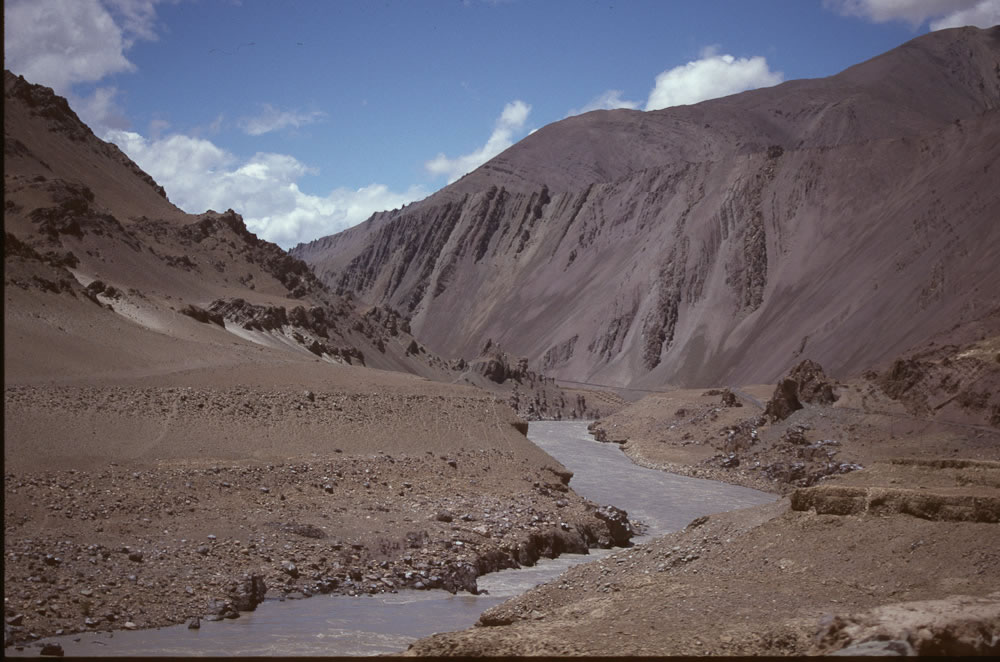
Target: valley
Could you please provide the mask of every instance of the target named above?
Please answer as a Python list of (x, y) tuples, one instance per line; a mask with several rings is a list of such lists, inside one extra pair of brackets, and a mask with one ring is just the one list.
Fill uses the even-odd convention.
[(255, 235), (234, 209), (186, 214), (154, 179), (83, 123), (64, 96), (4, 71), (4, 552), (5, 652), (56, 654), (52, 637), (94, 638), (169, 626), (196, 630), (283, 602), (388, 604), (419, 591), (417, 602), (480, 595), (482, 586), (546, 560), (600, 549), (599, 560), (564, 559), (560, 570), (462, 610), (452, 633), (430, 623), (378, 651), (415, 655), (638, 655), (987, 654), (1000, 652), (1000, 557), (995, 550), (1000, 512), (1000, 289), (1000, 27), (937, 30), (836, 74), (658, 110), (594, 110), (548, 124), (431, 196), (287, 251)]

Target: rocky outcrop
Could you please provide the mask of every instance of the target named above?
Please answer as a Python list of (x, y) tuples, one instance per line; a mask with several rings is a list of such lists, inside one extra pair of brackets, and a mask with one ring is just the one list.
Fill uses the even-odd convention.
[(204, 243), (216, 244), (221, 241), (235, 248), (234, 238), (238, 244), (238, 249), (242, 251), (249, 262), (258, 265), (284, 285), (288, 290), (290, 298), (302, 298), (310, 294), (323, 293), (328, 289), (319, 281), (309, 266), (300, 260), (289, 255), (275, 244), (261, 239), (248, 230), (241, 215), (230, 209), (220, 214), (211, 210), (199, 216), (198, 220), (181, 228), (181, 245), (188, 245)]
[[(48, 130), (74, 143), (84, 145), (98, 153), (101, 159), (125, 169), (141, 185), (136, 190), (149, 195), (146, 199), (159, 203), (162, 209), (177, 209), (168, 203), (165, 190), (131, 160), (116, 145), (99, 140), (87, 125), (83, 123), (69, 105), (66, 99), (54, 93), (51, 88), (30, 83), (20, 76), (4, 70), (5, 97), (10, 100), (5, 106), (5, 112), (17, 105), (17, 116), (22, 112), (36, 122), (45, 124)], [(5, 139), (5, 156), (29, 156), (36, 159), (51, 172), (52, 168), (40, 155), (35, 153), (35, 146), (29, 146), (15, 136)], [(16, 122), (14, 110), (5, 113), (5, 129), (9, 119)], [(101, 175), (95, 173), (82, 173), (82, 177), (95, 177), (98, 181)]]
[(802, 402), (820, 405), (827, 405), (836, 401), (833, 383), (829, 381), (820, 365), (807, 359), (795, 366), (777, 385), (771, 399), (766, 404), (764, 415), (772, 422), (781, 421), (803, 407)]
[(1000, 361), (990, 332), (979, 331), (975, 342), (941, 344), (931, 341), (923, 348), (895, 360), (881, 372), (868, 371), (865, 376), (887, 396), (903, 404), (910, 413), (925, 417), (931, 416), (1000, 428)]
[(986, 460), (898, 458), (886, 463), (875, 463), (867, 470), (842, 479), (832, 484), (797, 490), (791, 494), (792, 510), (805, 511), (812, 510), (819, 514), (889, 516), (904, 515), (932, 521), (972, 522), (993, 523), (1000, 522), (1000, 492), (997, 488), (1000, 475), (1000, 463)]
[(225, 321), (222, 314), (215, 312), (211, 312), (193, 304), (189, 304), (177, 311), (182, 314), (190, 317), (202, 323), (212, 323), (221, 327), (225, 327)]
[(1000, 651), (1000, 592), (985, 596), (958, 595), (942, 599), (888, 604), (857, 614), (826, 616), (816, 635), (816, 642), (810, 653), (823, 655), (936, 656), (997, 656)]
[[(206, 314), (228, 321), (250, 331), (271, 332), (287, 335), (307, 350), (318, 356), (326, 356), (351, 364), (355, 362), (365, 366), (364, 353), (356, 347), (345, 343), (343, 333), (338, 327), (335, 316), (324, 307), (316, 306), (308, 308), (297, 306), (289, 310), (282, 306), (252, 304), (240, 298), (230, 300), (220, 299), (212, 302)], [(340, 344), (334, 344), (339, 338)]]
[(799, 511), (814, 511), (818, 514), (845, 515), (867, 514), (874, 515), (902, 514), (937, 521), (964, 521), (994, 523), (1000, 522), (1000, 497), (993, 495), (954, 494), (912, 489), (880, 487), (860, 487), (833, 485), (823, 485), (793, 491), (791, 497), (792, 509)]
[(527, 359), (523, 358), (515, 361), (501, 348), (492, 339), (488, 339), (478, 358), (469, 363), (470, 369), (481, 374), (488, 379), (500, 385), (508, 380), (523, 382), (529, 380), (534, 381), (538, 376), (533, 372), (528, 370)]
[(231, 583), (229, 594), (232, 606), (239, 611), (253, 611), (264, 599), (267, 589), (263, 576), (256, 574), (246, 574), (240, 579)]

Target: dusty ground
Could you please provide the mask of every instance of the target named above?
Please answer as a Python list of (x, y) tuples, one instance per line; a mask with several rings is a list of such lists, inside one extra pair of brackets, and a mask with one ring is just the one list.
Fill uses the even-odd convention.
[[(781, 421), (764, 415), (774, 386), (672, 392), (652, 395), (591, 426), (601, 439), (622, 444), (623, 451), (642, 465), (788, 494), (772, 505), (700, 518), (681, 531), (576, 568), (547, 584), (485, 612), (472, 630), (431, 636), (414, 644), (408, 654), (507, 655), (795, 655), (874, 650), (882, 654), (905, 651), (935, 654), (1000, 653), (1000, 557), (996, 543), (1000, 538), (1000, 432), (988, 424), (989, 408), (966, 409), (964, 421), (939, 420), (881, 392), (873, 378), (835, 385), (836, 403), (806, 403)], [(974, 374), (979, 382), (995, 368)]]
[[(943, 347), (892, 363), (882, 372), (870, 371), (866, 376), (840, 383), (825, 378), (836, 400), (825, 404), (805, 402), (784, 419), (774, 420), (765, 409), (776, 388), (772, 385), (747, 386), (737, 389), (679, 390), (651, 395), (591, 425), (598, 439), (621, 444), (624, 452), (640, 465), (782, 493), (893, 458), (960, 458), (976, 460), (1000, 460), (1000, 419), (996, 419), (1000, 394), (992, 385), (1000, 382), (999, 335), (983, 335), (975, 341)], [(900, 379), (898, 364), (915, 365)]]
[[(778, 653), (834, 650), (878, 631), (884, 605), (920, 600), (978, 610), (998, 583), (995, 514), (998, 390), (995, 332), (927, 348), (838, 389), (834, 405), (808, 404), (785, 419), (769, 420), (762, 409), (773, 387), (660, 394), (622, 410), (622, 398), (565, 391), (495, 345), (453, 362), (436, 357), (408, 333), (409, 320), (392, 310), (367, 306), (320, 283), (304, 264), (250, 233), (235, 212), (184, 215), (154, 182), (112, 146), (97, 139), (53, 92), (5, 74), (4, 273), (4, 645), (62, 632), (156, 626), (196, 618), (236, 617), (269, 593), (302, 598), (318, 592), (380, 592), (406, 587), (475, 590), (475, 575), (549, 554), (624, 541), (621, 513), (588, 504), (566, 487), (566, 469), (523, 437), (523, 416), (605, 415), (598, 428), (640, 463), (791, 493), (789, 498), (767, 508), (712, 517), (679, 533), (582, 568), (483, 615), (484, 627), (418, 642), (413, 653)], [(978, 296), (946, 299), (963, 320), (993, 301)], [(979, 281), (993, 261), (962, 259)], [(575, 340), (552, 348), (553, 367), (570, 354)], [(961, 141), (947, 140), (951, 154), (969, 160)], [(458, 333), (449, 314), (430, 321)], [(943, 295), (933, 282), (920, 305)], [(886, 462), (913, 456), (939, 464)], [(776, 324), (784, 342), (806, 347)], [(976, 250), (993, 246), (974, 233)], [(988, 463), (940, 464), (942, 458)]]
[(516, 410), (530, 417), (585, 416), (585, 393), (568, 394), (497, 347), (452, 363), (432, 354), (409, 333), (409, 320), (392, 310), (360, 304), (321, 285), (307, 266), (250, 232), (235, 211), (187, 215), (170, 203), (162, 189), (114, 146), (97, 139), (60, 96), (5, 72), (4, 242), (4, 645), (62, 631), (148, 627), (251, 610), (266, 592), (303, 596), (318, 592), (378, 592), (407, 587), (476, 590), (476, 575), (553, 554), (625, 541), (615, 511), (600, 511), (566, 488), (566, 469), (527, 440)]
[[(995, 545), (1000, 504), (1000, 464), (994, 462), (970, 471), (952, 470), (952, 485), (971, 477), (979, 497), (991, 500), (992, 521), (943, 521), (886, 510), (840, 515), (793, 510), (788, 497), (768, 506), (711, 516), (694, 522), (684, 530), (570, 570), (558, 579), (483, 613), (477, 627), (461, 632), (436, 635), (413, 644), (408, 654), (519, 655), (797, 655), (831, 652), (878, 636), (880, 627), (897, 633), (899, 620), (891, 614), (864, 632), (846, 634), (832, 625), (851, 621), (852, 615), (886, 605), (947, 598), (955, 595), (980, 597), (987, 611), (961, 640), (973, 648), (942, 647), (942, 633), (955, 626), (947, 610), (910, 627), (911, 646), (920, 648), (922, 638), (937, 642), (923, 652), (997, 652), (990, 638), (1000, 626), (1000, 597), (995, 593), (1000, 577), (1000, 556)], [(904, 479), (912, 491), (937, 491), (944, 481), (935, 471), (911, 467)], [(879, 465), (849, 476), (860, 482), (866, 474), (876, 482), (895, 483), (902, 469)], [(896, 610), (910, 613), (904, 604)]]
[[(340, 370), (306, 364), (253, 370), (247, 367), (156, 376), (113, 385), (8, 385), (5, 391), (4, 570), (5, 615), (11, 640), (90, 629), (157, 626), (222, 613), (245, 597), (244, 574), (262, 578), (269, 592), (296, 596), (322, 592), (383, 592), (405, 587), (475, 590), (475, 575), (563, 551), (613, 543), (610, 531), (593, 506), (565, 488), (566, 469), (523, 437), (522, 424), (505, 403), (472, 388), (435, 384), (407, 376), (345, 367)], [(237, 378), (254, 375), (258, 383), (240, 385)]]

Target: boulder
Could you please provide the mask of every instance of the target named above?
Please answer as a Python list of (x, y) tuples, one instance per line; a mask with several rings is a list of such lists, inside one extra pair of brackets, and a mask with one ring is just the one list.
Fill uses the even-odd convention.
[(820, 405), (832, 404), (838, 398), (834, 391), (833, 384), (826, 376), (820, 364), (807, 359), (792, 368), (786, 376), (779, 381), (771, 398), (767, 403), (764, 414), (771, 423), (786, 419), (795, 411), (803, 408), (803, 402)]
[(624, 547), (630, 545), (630, 541), (634, 534), (633, 530), (626, 511), (610, 505), (605, 505), (595, 511), (595, 516), (603, 521), (607, 526), (611, 539), (612, 545)]
[(264, 599), (267, 589), (262, 575), (256, 574), (245, 574), (242, 579), (234, 583), (229, 593), (229, 597), (236, 610), (243, 611), (253, 611)]
[(798, 385), (793, 379), (784, 378), (777, 385), (771, 399), (767, 402), (764, 414), (771, 423), (786, 419), (793, 413), (803, 407), (798, 397)]
[(861, 613), (826, 617), (819, 627), (811, 654), (871, 655), (911, 654), (927, 656), (999, 655), (1000, 648), (1000, 591), (984, 596), (953, 595), (944, 599), (887, 604)]

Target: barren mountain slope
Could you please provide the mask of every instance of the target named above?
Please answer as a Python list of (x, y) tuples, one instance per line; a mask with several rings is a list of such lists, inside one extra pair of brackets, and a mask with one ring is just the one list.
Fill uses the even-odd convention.
[(469, 362), (446, 363), (412, 338), (407, 319), (389, 308), (358, 303), (330, 292), (304, 263), (249, 232), (236, 212), (185, 214), (168, 202), (161, 188), (116, 148), (99, 140), (52, 91), (5, 72), (4, 237), (4, 559), (5, 645), (54, 632), (158, 626), (200, 616), (216, 619), (253, 609), (265, 594), (376, 593), (407, 587), (474, 591), (476, 575), (571, 550), (625, 542), (622, 512), (597, 509), (567, 488), (568, 471), (524, 437), (525, 424), (495, 392), (446, 382), (519, 385), (526, 414), (557, 415), (583, 406), (497, 348)]
[(994, 283), (1000, 276), (1000, 197), (995, 169), (1000, 153), (1000, 28), (966, 28), (934, 32), (827, 79), (798, 81), (694, 105), (649, 112), (597, 111), (548, 125), (436, 195), (402, 209), (378, 214), (356, 228), (297, 247), (291, 253), (313, 265), (321, 280), (367, 301), (393, 305), (412, 317), (412, 328), (432, 349), (446, 356), (462, 356), (490, 337), (560, 378), (624, 385), (703, 385), (773, 381), (805, 351), (836, 376), (855, 374), (953, 326), (976, 320), (1000, 304)]

